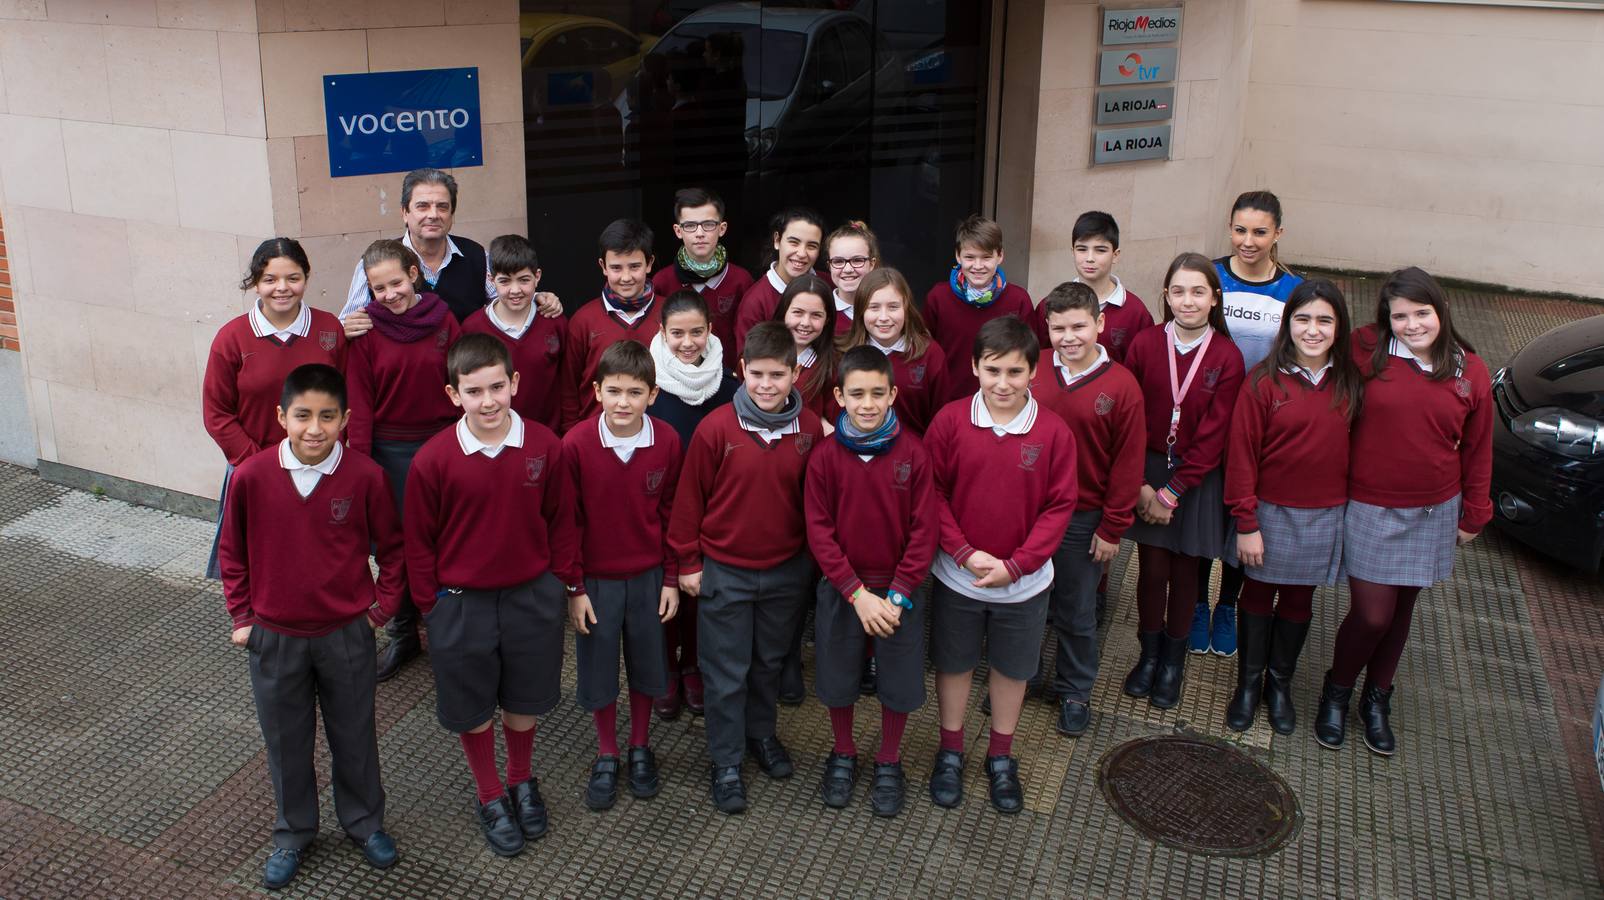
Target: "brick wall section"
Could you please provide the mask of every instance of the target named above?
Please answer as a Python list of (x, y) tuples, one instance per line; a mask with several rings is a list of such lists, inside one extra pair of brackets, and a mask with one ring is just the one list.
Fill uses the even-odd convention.
[(20, 345), (16, 307), (6, 249), (3, 223), (0, 223), (0, 350), (20, 351)]

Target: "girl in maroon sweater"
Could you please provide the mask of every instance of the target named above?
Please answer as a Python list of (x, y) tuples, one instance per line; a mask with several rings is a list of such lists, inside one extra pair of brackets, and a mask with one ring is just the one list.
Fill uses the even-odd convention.
[(864, 278), (879, 267), (879, 246), (875, 235), (862, 220), (850, 220), (830, 233), (825, 242), (824, 249), (830, 277), (834, 285), (833, 301), (836, 334), (843, 335), (849, 331), (853, 320), (855, 299)]
[[(203, 412), (205, 428), (225, 455), (227, 463), (219, 499), (219, 530), (231, 473), (246, 459), (286, 437), (276, 413), (285, 376), (302, 364), (321, 363), (344, 370), (347, 344), (337, 318), (303, 302), (310, 266), (302, 246), (291, 238), (273, 238), (259, 244), (239, 289), (256, 291), (256, 299), (250, 311), (224, 324), (212, 341), (203, 382)], [(215, 536), (206, 572), (209, 578), (219, 579), (217, 540)]]
[(899, 271), (893, 268), (877, 268), (862, 279), (854, 296), (854, 311), (850, 327), (841, 342), (843, 350), (867, 344), (887, 355), (892, 361), (897, 392), (894, 407), (900, 424), (921, 436), (946, 399), (946, 360), (943, 350), (933, 340), (922, 316), (914, 304), (910, 285)]
[(771, 236), (775, 258), (743, 296), (737, 313), (732, 358), (742, 357), (747, 333), (758, 323), (773, 318), (781, 296), (792, 281), (806, 274), (813, 274), (820, 254), (825, 224), (819, 214), (803, 206), (785, 209), (771, 220)]
[(1327, 280), (1313, 280), (1300, 283), (1288, 299), (1277, 337), (1266, 358), (1253, 368), (1236, 402), (1226, 466), (1226, 501), (1235, 519), (1235, 539), (1227, 548), (1227, 562), (1239, 561), (1245, 573), (1238, 620), (1238, 683), (1225, 717), (1230, 728), (1243, 732), (1252, 725), (1262, 694), (1273, 729), (1287, 735), (1296, 729), (1290, 682), (1308, 630), (1315, 586), (1334, 583), (1341, 567), (1343, 518), (1347, 495), (1350, 424), (1360, 405), (1363, 380), (1349, 353), (1349, 319), (1343, 294)]
[(833, 430), (833, 423), (840, 410), (834, 402), (832, 393), (839, 354), (835, 342), (835, 315), (829, 304), (830, 288), (824, 280), (809, 272), (793, 280), (785, 289), (773, 318), (785, 325), (795, 341), (799, 371), (797, 385), (805, 405), (824, 421), (826, 435)]
[(1190, 622), (1197, 595), (1198, 559), (1219, 557), (1225, 540), (1222, 463), (1233, 405), (1243, 378), (1242, 357), (1230, 339), (1221, 310), (1221, 286), (1211, 262), (1199, 253), (1183, 253), (1170, 264), (1165, 280), (1165, 327), (1143, 330), (1131, 343), (1125, 362), (1143, 390), (1147, 438), (1145, 477), (1136, 509), (1139, 520), (1127, 533), (1138, 543), (1140, 565), (1138, 582), (1140, 659), (1125, 681), (1124, 690), (1129, 696), (1148, 697), (1155, 708), (1170, 709), (1179, 702)]
[(1397, 746), (1389, 723), (1392, 682), (1408, 635), (1413, 609), (1421, 590), (1451, 575), (1456, 547), (1472, 541), (1490, 519), (1492, 403), (1487, 367), (1453, 328), (1445, 293), (1425, 271), (1414, 267), (1392, 273), (1380, 288), (1374, 334), (1356, 333), (1356, 356), (1366, 376), (1363, 407), (1353, 427), (1343, 558), (1349, 579), (1351, 606), (1337, 636), (1332, 667), (1327, 673), (1315, 730), (1317, 741), (1333, 749), (1343, 744), (1348, 704), (1360, 670), (1367, 672), (1360, 708), (1366, 746), (1378, 754), (1391, 755)]

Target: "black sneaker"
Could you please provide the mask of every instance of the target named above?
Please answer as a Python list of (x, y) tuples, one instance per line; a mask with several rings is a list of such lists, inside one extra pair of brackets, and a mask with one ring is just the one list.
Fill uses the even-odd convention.
[(948, 750), (938, 750), (930, 777), (929, 788), (932, 801), (943, 808), (955, 808), (962, 802), (962, 781), (963, 759), (961, 752)]
[(875, 764), (870, 793), (870, 803), (873, 813), (880, 817), (895, 817), (901, 812), (904, 803), (905, 789), (905, 776), (902, 763), (897, 762), (886, 764)]
[(617, 756), (598, 756), (593, 763), (590, 776), (584, 796), (584, 802), (592, 811), (602, 811), (611, 808), (616, 802), (618, 777), (621, 763)]
[(794, 773), (794, 765), (785, 748), (776, 735), (764, 738), (747, 740), (747, 750), (755, 758), (764, 774), (773, 779), (789, 778)]
[(474, 801), (481, 829), (491, 850), (499, 856), (510, 857), (518, 855), (524, 848), (526, 841), (514, 811), (511, 799), (505, 794), (485, 804)]
[(547, 809), (539, 790), (537, 781), (532, 778), (511, 788), (510, 793), (522, 833), (527, 841), (537, 840), (544, 836), (548, 829), (548, 818)]
[(1018, 773), (1017, 761), (1010, 756), (987, 757), (986, 766), (989, 782), (990, 800), (995, 809), (1006, 814), (1018, 813), (1022, 808), (1023, 795)]
[(642, 746), (633, 746), (628, 749), (628, 772), (630, 792), (636, 799), (646, 799), (656, 796), (661, 788), (661, 780), (654, 754), (650, 748)]
[(849, 805), (858, 774), (857, 757), (833, 752), (827, 758), (820, 788), (821, 797), (826, 806), (839, 809)]
[(1087, 730), (1090, 720), (1090, 711), (1088, 703), (1069, 699), (1060, 700), (1057, 729), (1061, 734), (1071, 737), (1079, 737)]
[(747, 809), (747, 800), (745, 787), (739, 766), (720, 767), (714, 766), (711, 773), (711, 795), (716, 807), (723, 813), (732, 815), (742, 813)]

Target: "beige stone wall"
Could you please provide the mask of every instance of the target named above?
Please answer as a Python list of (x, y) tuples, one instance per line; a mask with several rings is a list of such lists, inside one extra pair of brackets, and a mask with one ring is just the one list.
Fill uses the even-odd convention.
[(1248, 113), (1235, 186), (1269, 188), (1281, 195), (1287, 209), (1286, 257), (1299, 262), (1373, 270), (1416, 264), (1434, 272), (1526, 288), (1604, 297), (1604, 90), (1604, 16), (1595, 11), (1338, 0), (1256, 0)]
[(201, 425), (199, 387), (207, 348), (216, 327), (245, 308), (236, 285), (247, 254), (273, 227), (254, 4), (249, 0), (108, 0), (47, 3), (18, 0), (0, 5), (0, 193), (39, 458), (204, 496), (215, 494), (223, 462)]

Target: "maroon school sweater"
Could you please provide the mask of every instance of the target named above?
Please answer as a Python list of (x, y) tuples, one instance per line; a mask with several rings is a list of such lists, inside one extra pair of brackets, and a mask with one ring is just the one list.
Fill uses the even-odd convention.
[[(1466, 352), (1461, 372), (1435, 382), (1411, 360), (1391, 356), (1380, 373), (1366, 380), (1362, 409), (1353, 427), (1348, 490), (1350, 499), (1387, 508), (1409, 508), (1439, 504), (1458, 494), (1463, 498), (1459, 528), (1469, 533), (1478, 533), (1492, 517), (1490, 490), (1493, 412), (1488, 369), (1479, 356)], [(1360, 363), (1367, 376), (1371, 370), (1369, 358)]]
[(562, 380), (561, 413), (562, 433), (566, 432), (583, 420), (596, 414), (599, 410), (593, 386), (595, 371), (601, 355), (613, 344), (623, 340), (633, 340), (648, 348), (659, 327), (657, 300), (630, 326), (610, 311), (598, 296), (584, 305), (568, 322), (563, 352), (566, 375)]
[(1278, 385), (1266, 374), (1256, 385), (1250, 375), (1243, 385), (1235, 405), (1226, 460), (1225, 500), (1240, 534), (1260, 530), (1256, 512), (1260, 500), (1287, 507), (1319, 509), (1344, 505), (1348, 498), (1350, 431), (1344, 408), (1332, 406), (1332, 372), (1328, 370), (1319, 386), (1312, 385), (1304, 374), (1276, 373)]
[(552, 569), (569, 585), (581, 585), (584, 578), (626, 579), (662, 565), (664, 586), (677, 586), (677, 559), (669, 549), (667, 534), (682, 461), (679, 437), (668, 423), (653, 418), (653, 445), (635, 450), (627, 464), (601, 442), (599, 417), (593, 415), (563, 437), (563, 459), (559, 471), (560, 506), (558, 552)]
[[(1167, 486), (1178, 496), (1199, 483), (1207, 473), (1221, 465), (1228, 440), (1232, 411), (1244, 376), (1242, 357), (1235, 344), (1223, 335), (1215, 334), (1183, 402), (1175, 452), (1179, 462), (1165, 485), (1152, 485), (1156, 490)], [(1146, 449), (1164, 454), (1173, 405), (1167, 355), (1175, 356), (1178, 381), (1184, 382), (1197, 350), (1181, 356), (1162, 327), (1143, 330), (1131, 343), (1125, 363), (1142, 389), (1146, 424)]]
[(978, 390), (978, 382), (972, 367), (974, 341), (981, 327), (991, 319), (1010, 314), (1017, 316), (1036, 332), (1041, 346), (1048, 346), (1044, 326), (1028, 293), (1016, 284), (1007, 284), (1000, 297), (984, 308), (976, 308), (957, 298), (948, 283), (944, 281), (932, 287), (925, 297), (923, 314), (933, 338), (941, 347), (946, 358), (946, 383), (948, 399), (968, 398)]
[(1076, 437), (1077, 511), (1099, 509), (1104, 513), (1096, 535), (1110, 543), (1118, 543), (1133, 521), (1133, 513), (1143, 479), (1145, 434), (1144, 404), (1140, 389), (1131, 373), (1118, 363), (1109, 362), (1067, 387), (1053, 357), (1045, 352), (1030, 390), (1040, 404), (1064, 420)]
[[(731, 262), (727, 264), (724, 277), (716, 288), (705, 288), (699, 292), (710, 311), (712, 332), (719, 338), (728, 362), (739, 358), (734, 354), (737, 314), (741, 299), (753, 284), (753, 277), (746, 269)], [(657, 297), (665, 300), (675, 292), (692, 286), (681, 281), (674, 265), (670, 264), (657, 272), (652, 279), (652, 286)]]
[(346, 434), (349, 447), (369, 455), (373, 439), (404, 441), (425, 440), (450, 424), (461, 414), (447, 396), (446, 352), (461, 334), (456, 318), (448, 315), (434, 335), (409, 343), (396, 342), (374, 329), (350, 344), (347, 373), (350, 419)]
[(1126, 300), (1122, 306), (1103, 305), (1104, 329), (1097, 341), (1106, 348), (1112, 361), (1123, 364), (1131, 341), (1141, 332), (1155, 325), (1153, 316), (1141, 299), (1127, 289)]
[(303, 364), (323, 363), (344, 371), (348, 346), (338, 319), (324, 310), (312, 309), (307, 337), (292, 336), (286, 344), (270, 334), (262, 337), (254, 335), (249, 314), (239, 316), (222, 326), (212, 341), (203, 382), (204, 425), (231, 465), (238, 466), (261, 449), (275, 445), (286, 436), (276, 417), (286, 375)]
[(754, 275), (754, 281), (742, 296), (738, 306), (733, 337), (733, 354), (726, 348), (726, 358), (732, 362), (732, 368), (736, 368), (733, 363), (740, 360), (747, 333), (758, 323), (772, 319), (778, 307), (782, 292), (775, 289), (764, 271)]
[(917, 436), (905, 429), (888, 452), (865, 460), (830, 437), (811, 454), (804, 486), (808, 545), (825, 576), (843, 597), (848, 597), (859, 587), (896, 590), (911, 597), (928, 573), (936, 549), (939, 526), (929, 457)]
[(803, 479), (808, 456), (824, 438), (819, 417), (806, 407), (800, 413), (798, 433), (782, 435), (774, 444), (767, 444), (756, 434), (742, 429), (732, 403), (712, 411), (699, 423), (686, 452), (670, 524), (669, 541), (678, 558), (680, 574), (693, 574), (702, 571), (704, 554), (726, 564), (749, 569), (768, 569), (790, 558), (804, 548)]
[(938, 344), (931, 342), (917, 360), (910, 360), (904, 351), (894, 351), (889, 354), (893, 367), (894, 382), (897, 392), (894, 408), (902, 425), (923, 436), (937, 411), (945, 404), (947, 397), (946, 354)]
[(1061, 418), (1038, 409), (1034, 423), (1026, 434), (997, 436), (993, 430), (971, 424), (971, 398), (952, 401), (938, 412), (925, 436), (924, 445), (932, 460), (940, 527), (940, 545), (960, 566), (978, 549), (1005, 562), (1014, 580), (1043, 568), (1060, 545), (1074, 508), (1077, 488), (1075, 439)]
[[(796, 384), (797, 389), (802, 392), (805, 398), (805, 405), (825, 422), (833, 426), (836, 418), (841, 410), (834, 397), (835, 378), (822, 366), (816, 363), (811, 366), (800, 366), (800, 372)], [(807, 398), (808, 391), (814, 382), (823, 380), (815, 397)]]
[(523, 418), (541, 423), (554, 431), (561, 426), (561, 384), (564, 334), (567, 323), (566, 317), (545, 317), (533, 310), (529, 326), (520, 338), (515, 339), (490, 322), (486, 307), (473, 312), (462, 324), (462, 332), (491, 334), (501, 340), (511, 352), (514, 369), (519, 375), (518, 391), (511, 405)]
[[(321, 476), (308, 497), (301, 498), (289, 473), (279, 464), (277, 443), (250, 457), (239, 466), (231, 478), (219, 539), (219, 561), (227, 609), (235, 628), (256, 624), (289, 636), (314, 637), (333, 631), (366, 614), (381, 624), (393, 616), (405, 589), (400, 525), (383, 471), (374, 461), (360, 454), (346, 452), (333, 472)], [(368, 564), (370, 545), (375, 547), (380, 574), (376, 585)]]
[(479, 452), (464, 454), (454, 426), (438, 433), (423, 446), (413, 460), (406, 484), (404, 530), (408, 579), (413, 600), (422, 613), (433, 609), (438, 591), (444, 587), (492, 590), (519, 585), (537, 578), (550, 569), (550, 532), (557, 517), (559, 493), (553, 483), (561, 461), (561, 442), (542, 424), (526, 420), (523, 447), (505, 446), (494, 459)]

